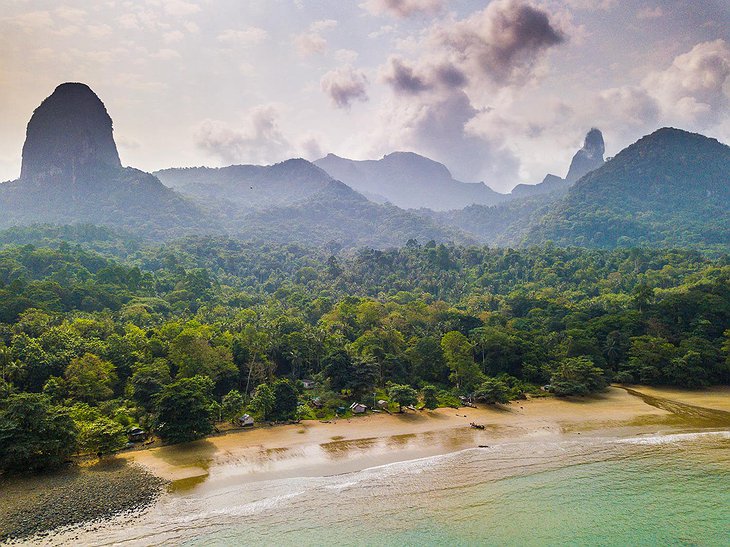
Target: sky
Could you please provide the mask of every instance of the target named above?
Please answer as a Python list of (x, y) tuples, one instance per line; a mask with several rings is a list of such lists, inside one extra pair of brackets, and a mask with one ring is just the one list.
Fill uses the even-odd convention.
[(602, 130), (609, 156), (663, 125), (699, 132), (730, 144), (730, 0), (137, 0), (133, 1), (3, 0), (0, 15), (0, 181), (18, 178), (26, 125), (34, 109), (62, 82), (79, 81), (88, 84), (105, 104), (114, 122), (114, 132), (123, 164), (149, 171), (170, 167), (243, 163), (272, 164), (295, 156), (313, 160), (330, 153), (354, 159), (375, 159), (396, 150), (417, 152), (444, 163), (460, 181), (483, 181), (498, 191), (507, 191), (519, 183), (539, 183), (547, 173), (565, 176), (571, 158), (592, 126)]

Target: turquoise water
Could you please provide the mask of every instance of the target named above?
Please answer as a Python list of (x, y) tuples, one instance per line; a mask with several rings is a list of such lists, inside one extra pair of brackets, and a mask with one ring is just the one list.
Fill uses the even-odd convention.
[(513, 445), (494, 450), (469, 450), (454, 455), (393, 465), (347, 476), (308, 491), (293, 490), (275, 506), (260, 513), (261, 521), (241, 523), (190, 538), (190, 543), (231, 545), (239, 542), (277, 544), (456, 545), (730, 545), (730, 438), (726, 435), (674, 435), (636, 442), (592, 441), (549, 444), (536, 451), (526, 445)]
[(577, 441), (539, 441), (505, 444), (486, 449), (471, 449), (447, 455), (393, 464), (330, 477), (312, 477), (253, 482), (208, 490), (204, 488), (165, 497), (150, 513), (130, 523), (120, 522), (59, 537), (55, 540), (81, 544), (296, 545), (730, 545), (730, 432), (659, 435), (628, 439), (584, 438)]

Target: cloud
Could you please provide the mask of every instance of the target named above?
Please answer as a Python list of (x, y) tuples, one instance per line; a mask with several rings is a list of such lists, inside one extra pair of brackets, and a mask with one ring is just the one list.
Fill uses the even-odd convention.
[(368, 81), (366, 75), (361, 71), (353, 69), (352, 67), (346, 66), (326, 73), (321, 79), (320, 83), (322, 91), (327, 94), (334, 105), (339, 108), (350, 109), (352, 101), (367, 101), (368, 97), (366, 89)]
[(502, 84), (524, 83), (531, 75), (536, 62), (546, 50), (565, 41), (565, 36), (551, 21), (546, 11), (519, 0), (497, 0), (481, 11), (475, 13), (466, 19), (436, 27), (433, 32), (432, 40), (452, 59), (452, 64), (459, 66), (464, 73), (477, 74), (492, 81)]
[(330, 19), (314, 21), (309, 27), (307, 31), (294, 37), (294, 42), (300, 55), (303, 57), (319, 54), (323, 54), (328, 48), (328, 43), (321, 33), (326, 30), (331, 29), (337, 26), (337, 21)]
[(261, 43), (268, 37), (268, 33), (266, 30), (256, 27), (248, 27), (248, 28), (240, 30), (229, 29), (222, 32), (217, 36), (217, 40), (222, 43), (230, 46), (247, 47)]
[(674, 118), (687, 123), (711, 124), (719, 112), (727, 108), (729, 99), (727, 92), (727, 85), (730, 81), (730, 49), (724, 40), (720, 39), (714, 41), (699, 43), (688, 52), (675, 57), (670, 67), (665, 70), (652, 72), (643, 80), (642, 85), (656, 100), (668, 118)]
[(386, 14), (401, 18), (409, 17), (415, 15), (432, 15), (441, 11), (444, 7), (444, 0), (368, 0), (360, 6), (374, 15), (382, 15)]
[[(440, 21), (425, 30), (410, 50), (420, 54), (415, 60), (409, 60), (399, 56), (391, 56), (380, 71), (380, 77), (394, 92), (393, 101), (386, 106), (382, 115), (382, 132), (376, 137), (395, 147), (406, 147), (445, 163), (463, 180), (484, 180), (494, 188), (508, 189), (521, 179), (521, 166), (517, 154), (507, 144), (513, 134), (499, 130), (504, 121), (515, 116), (507, 113), (523, 88), (534, 83), (547, 51), (565, 41), (564, 26), (544, 10), (524, 1), (516, 0), (495, 0), (486, 7), (463, 19)], [(520, 125), (518, 135), (540, 135), (542, 128), (525, 122)]]
[(85, 21), (88, 13), (84, 10), (62, 6), (54, 10), (54, 14), (58, 17), (66, 21), (77, 24), (81, 24)]
[(165, 12), (170, 15), (178, 17), (185, 17), (200, 12), (201, 10), (200, 6), (193, 3), (182, 0), (165, 0), (163, 3)]
[(617, 126), (627, 128), (631, 130), (657, 124), (660, 116), (660, 108), (657, 102), (642, 86), (623, 86), (623, 87), (605, 89), (599, 93), (593, 105), (594, 115), (604, 126)]
[(284, 135), (279, 127), (280, 112), (278, 106), (271, 104), (254, 107), (248, 114), (242, 127), (234, 127), (225, 122), (210, 120), (202, 121), (195, 134), (195, 142), (196, 146), (218, 157), (225, 163), (241, 163), (268, 164), (277, 162), (292, 156), (294, 152), (294, 148), (288, 138)]
[(175, 43), (181, 41), (185, 37), (184, 33), (178, 30), (174, 30), (169, 32), (163, 33), (163, 41), (168, 44)]
[(616, 5), (618, 0), (565, 0), (565, 3), (570, 7), (583, 10), (592, 10), (607, 11), (611, 9)]
[(425, 78), (416, 74), (414, 68), (401, 58), (397, 57), (391, 57), (388, 61), (388, 63), (382, 74), (383, 81), (390, 85), (393, 90), (399, 94), (417, 94), (431, 88), (430, 83), (426, 82)]
[(664, 10), (659, 6), (653, 7), (646, 7), (640, 10), (637, 14), (637, 19), (643, 19), (647, 20), (660, 18), (664, 16)]
[(169, 48), (163, 48), (150, 55), (150, 58), (159, 59), (159, 60), (168, 61), (175, 59), (178, 59), (182, 56), (176, 50)]
[(53, 27), (53, 19), (50, 12), (46, 11), (32, 11), (9, 17), (2, 18), (2, 21), (27, 33), (33, 33)]
[(327, 49), (328, 45), (326, 39), (317, 33), (304, 33), (295, 37), (295, 44), (300, 55), (303, 57), (324, 53)]

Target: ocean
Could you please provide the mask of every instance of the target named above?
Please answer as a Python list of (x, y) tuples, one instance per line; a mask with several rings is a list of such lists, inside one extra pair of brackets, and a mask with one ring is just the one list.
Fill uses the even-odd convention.
[(631, 436), (627, 438), (595, 437), (527, 440), (380, 466), (333, 476), (238, 482), (212, 488), (193, 484), (165, 495), (156, 506), (138, 518), (120, 517), (101, 525), (92, 525), (50, 536), (45, 542), (100, 545), (445, 545), (730, 545), (730, 430)]

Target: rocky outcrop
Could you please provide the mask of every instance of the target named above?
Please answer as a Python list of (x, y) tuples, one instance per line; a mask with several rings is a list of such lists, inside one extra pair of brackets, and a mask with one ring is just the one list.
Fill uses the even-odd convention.
[(20, 179), (0, 184), (0, 228), (38, 223), (61, 224), (92, 224), (120, 227), (148, 238), (175, 237), (189, 233), (214, 232), (218, 229), (214, 218), (163, 184), (153, 175), (131, 168), (122, 167), (112, 133), (112, 120), (102, 102), (88, 86), (78, 83), (66, 83), (59, 86), (34, 112), (29, 122), (23, 153)]
[(588, 173), (602, 166), (604, 162), (605, 145), (601, 131), (593, 127), (588, 133), (585, 138), (583, 147), (573, 157), (568, 173), (565, 179), (569, 184), (572, 184)]
[(27, 133), (22, 155), (21, 180), (51, 178), (57, 180), (75, 180), (94, 176), (105, 170), (122, 168), (112, 133), (112, 121), (103, 103), (87, 85), (80, 83), (65, 83), (58, 86), (55, 90), (34, 112), (27, 127)]

